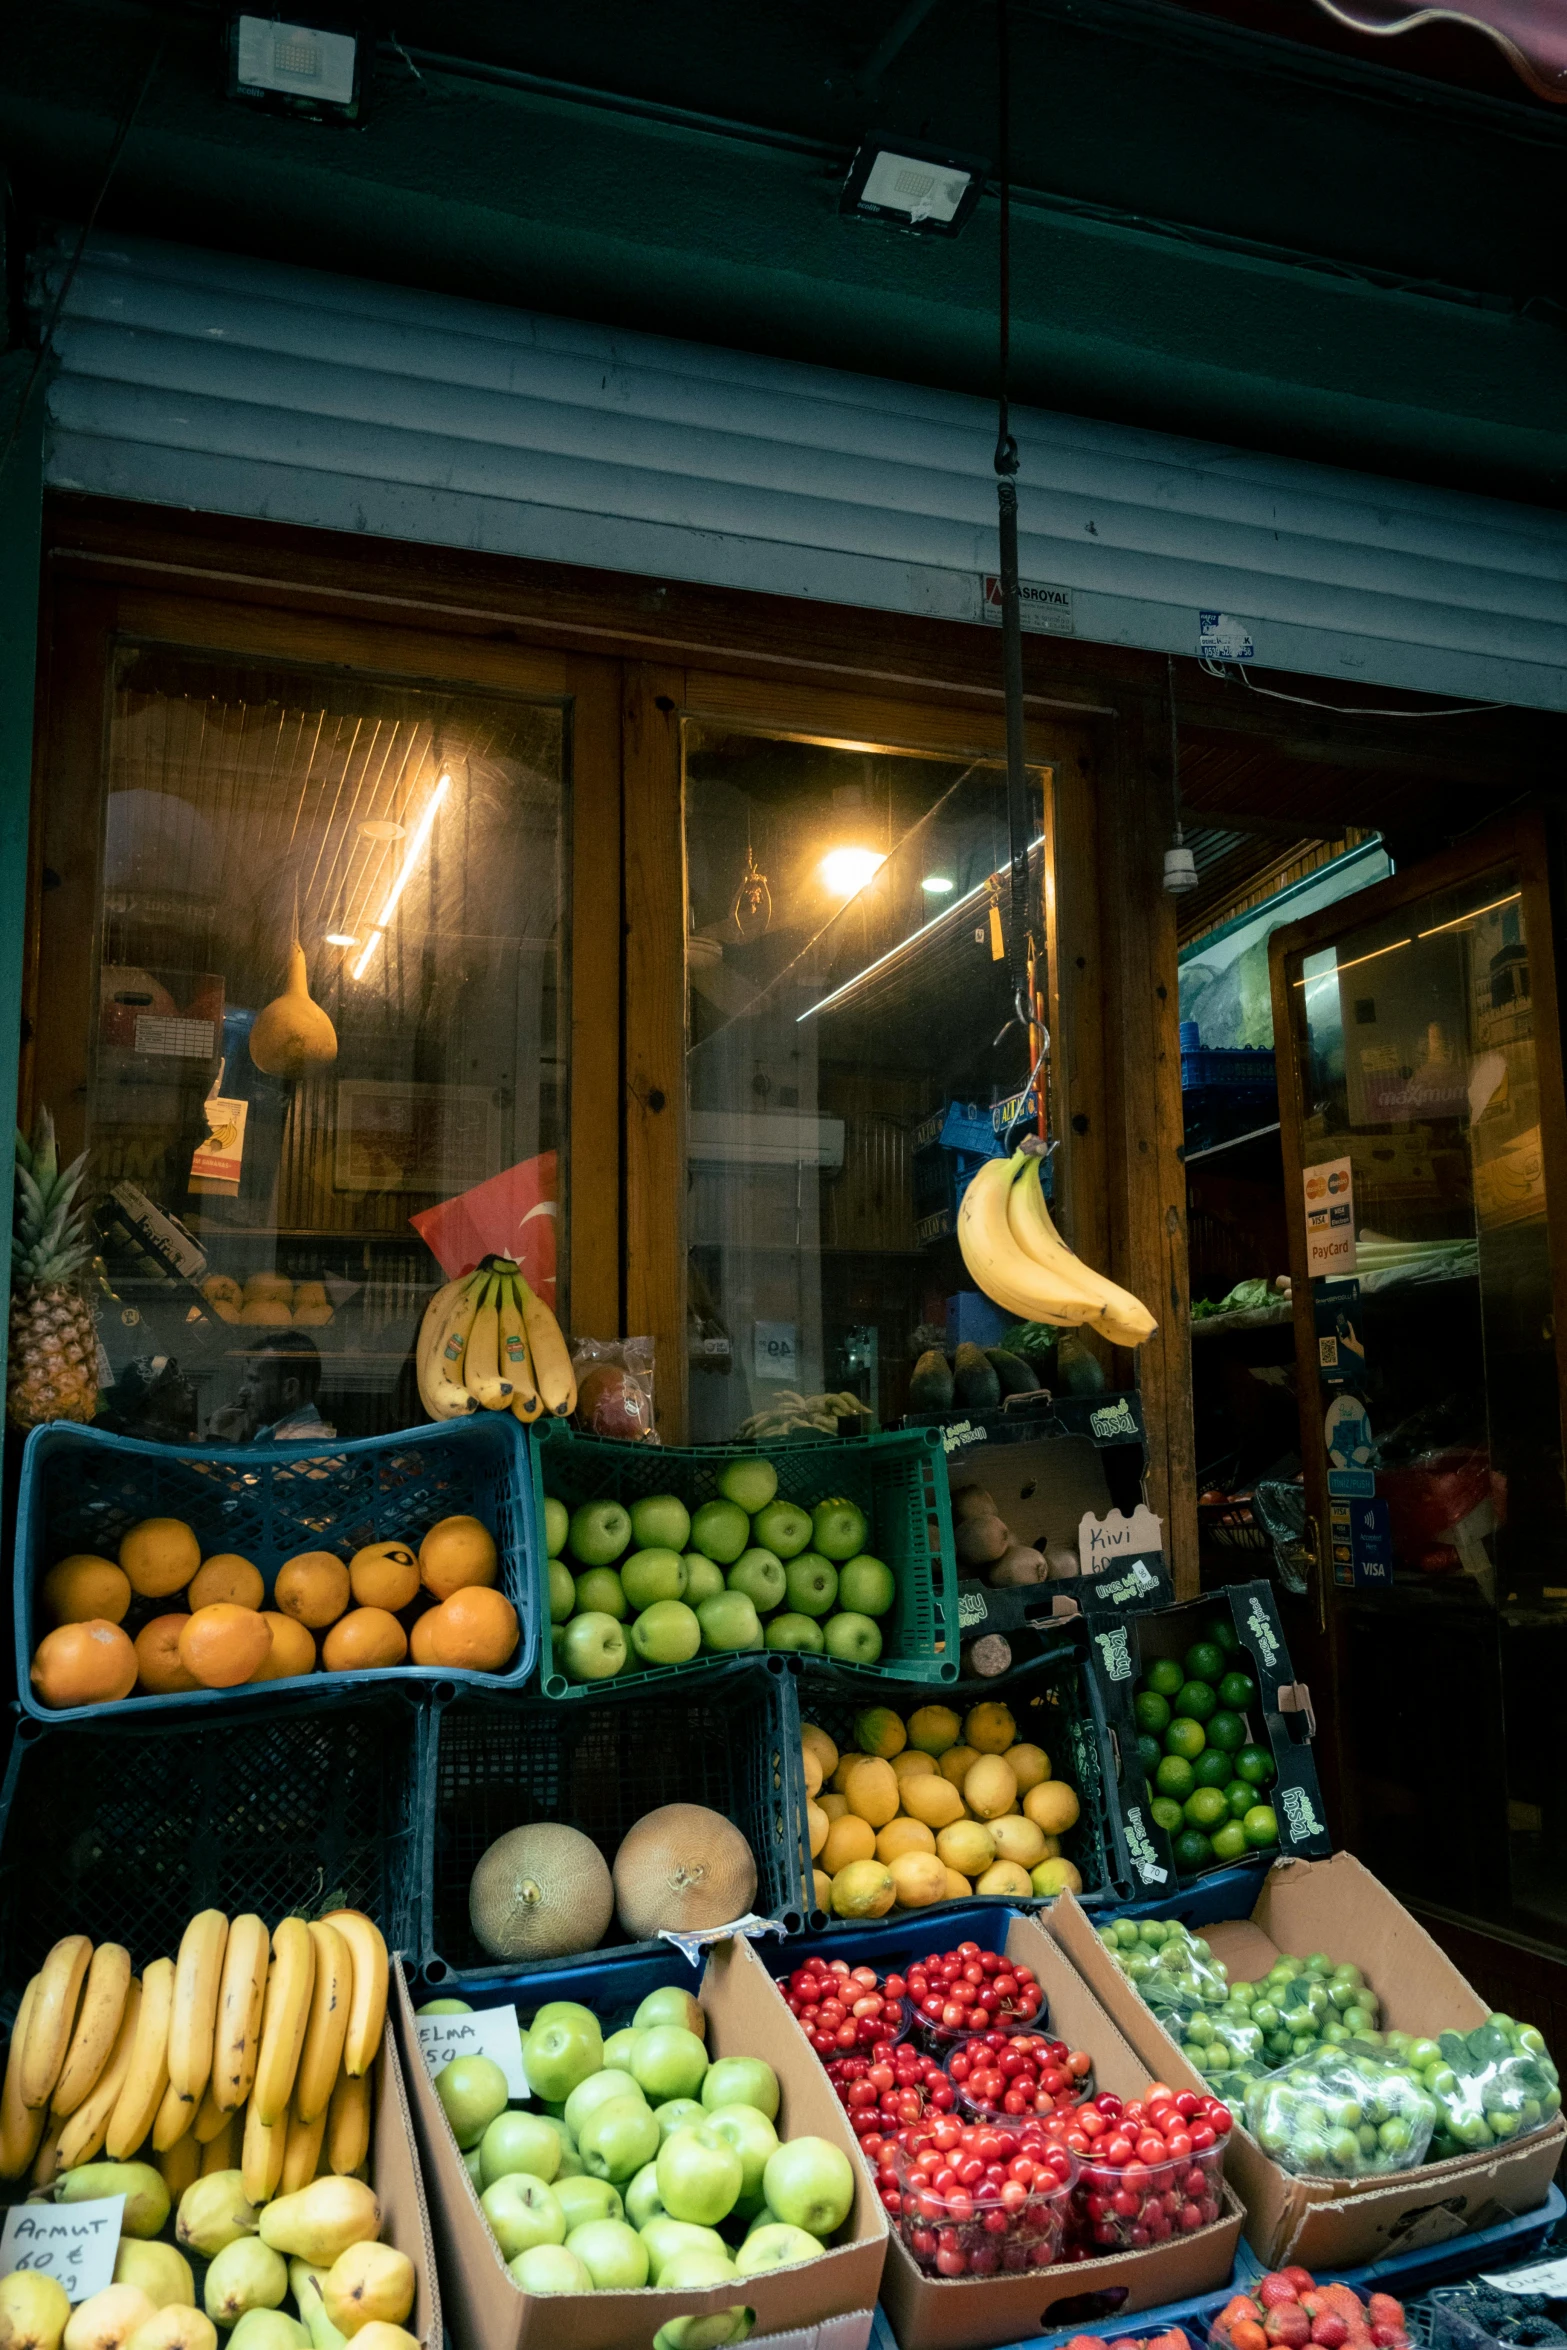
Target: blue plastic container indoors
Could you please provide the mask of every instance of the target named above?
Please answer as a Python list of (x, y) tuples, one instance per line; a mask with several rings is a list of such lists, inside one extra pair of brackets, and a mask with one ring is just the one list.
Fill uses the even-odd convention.
[[(157, 1445), (66, 1422), (35, 1428), (24, 1449), (18, 1508), (14, 1589), (18, 1685), (23, 1708), (42, 1722), (78, 1722), (121, 1712), (166, 1714), (328, 1693), (376, 1682), (455, 1682), (514, 1689), (528, 1681), (537, 1662), (540, 1540), (526, 1437), (511, 1413), (487, 1413), (358, 1441), (228, 1448)], [(205, 1556), (235, 1552), (260, 1569), (269, 1599), (279, 1566), (302, 1551), (329, 1550), (347, 1561), (356, 1548), (376, 1540), (403, 1539), (416, 1549), (433, 1522), (453, 1514), (473, 1514), (493, 1532), (499, 1559), (499, 1585), (517, 1612), (520, 1637), (514, 1657), (499, 1673), (411, 1665), (296, 1677), (174, 1695), (133, 1695), (119, 1706), (47, 1707), (32, 1690), (28, 1667), (46, 1629), (37, 1601), (48, 1566), (76, 1551), (114, 1558), (125, 1530), (148, 1516), (171, 1516), (190, 1524)], [(123, 1628), (133, 1637), (144, 1622), (185, 1604), (179, 1594), (169, 1599), (134, 1599)]]

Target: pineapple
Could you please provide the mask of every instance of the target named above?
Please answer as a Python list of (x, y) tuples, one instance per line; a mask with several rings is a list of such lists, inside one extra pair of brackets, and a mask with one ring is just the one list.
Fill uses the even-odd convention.
[(19, 1130), (16, 1137), (16, 1198), (7, 1374), (7, 1415), (12, 1424), (23, 1428), (61, 1419), (91, 1421), (96, 1408), (98, 1347), (93, 1307), (81, 1278), (93, 1254), (85, 1205), (73, 1205), (86, 1163), (86, 1153), (60, 1172), (52, 1117), (46, 1109), (39, 1112), (31, 1144)]

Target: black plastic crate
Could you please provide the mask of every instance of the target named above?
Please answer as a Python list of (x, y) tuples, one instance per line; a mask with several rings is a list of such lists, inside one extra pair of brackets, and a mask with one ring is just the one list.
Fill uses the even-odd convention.
[(578, 1958), (527, 1963), (492, 1959), (474, 1937), (468, 1907), (469, 1879), (486, 1848), (505, 1831), (535, 1820), (562, 1821), (588, 1834), (612, 1864), (621, 1839), (638, 1818), (667, 1803), (705, 1804), (736, 1824), (750, 1843), (758, 1868), (755, 1910), (797, 1931), (809, 1908), (810, 1875), (802, 1873), (800, 1843), (805, 1794), (793, 1676), (778, 1658), (693, 1687), (654, 1687), (636, 1701), (565, 1706), (540, 1698), (459, 1696), (432, 1709), (425, 1781), (426, 1984), (474, 1975), (512, 1975), (658, 1950), (659, 1942), (629, 1943), (613, 1919), (603, 1946)]
[(157, 1956), (173, 1956), (190, 1917), (205, 1907), (260, 1914), (270, 1927), (286, 1914), (339, 1905), (361, 1908), (379, 1923), (390, 1946), (417, 1955), (419, 1935), (420, 1764), (426, 1724), (420, 1708), (402, 1696), (379, 1692), (301, 1707), (287, 1702), (221, 1722), (210, 1715), (54, 1728), (21, 1720), (0, 1796), (0, 1990), (11, 2005), (56, 1939), (74, 1931), (125, 1944), (138, 1971)]

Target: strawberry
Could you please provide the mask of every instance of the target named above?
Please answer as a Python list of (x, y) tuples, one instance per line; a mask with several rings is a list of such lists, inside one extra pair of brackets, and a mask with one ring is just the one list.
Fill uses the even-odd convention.
[(1260, 2323), (1263, 2313), (1255, 2299), (1243, 2294), (1236, 2294), (1231, 2299), (1216, 2322), (1220, 2328), (1227, 2331), (1236, 2324), (1248, 2320), (1254, 2323)]
[(1264, 2327), (1265, 2337), (1269, 2343), (1280, 2346), (1280, 2350), (1302, 2350), (1311, 2338), (1312, 2325), (1300, 2303), (1292, 2298), (1287, 2301), (1275, 2302), (1269, 2309)]
[(1266, 2310), (1282, 2304), (1296, 2302), (1299, 2297), (1294, 2283), (1283, 2273), (1275, 2272), (1264, 2276), (1256, 2290), (1256, 2298)]
[(1268, 2337), (1262, 2324), (1253, 2320), (1242, 2320), (1232, 2328), (1230, 2335), (1231, 2350), (1269, 2350)]
[(1313, 2290), (1315, 2281), (1310, 2273), (1301, 2266), (1291, 2266), (1277, 2272), (1290, 2280), (1294, 2285), (1298, 2296), (1303, 2297), (1309, 2291)]
[(1367, 2313), (1372, 2326), (1387, 2325), (1402, 2331), (1405, 2326), (1405, 2312), (1402, 2303), (1392, 2295), (1382, 2292), (1372, 2292), (1367, 2305)]
[(1311, 2323), (1310, 2340), (1321, 2350), (1342, 2350), (1348, 2339), (1348, 2328), (1342, 2316), (1331, 2310), (1324, 2310)]

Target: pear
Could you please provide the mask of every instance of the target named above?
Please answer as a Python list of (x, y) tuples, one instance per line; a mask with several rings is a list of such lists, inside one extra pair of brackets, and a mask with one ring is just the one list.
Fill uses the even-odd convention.
[(194, 2307), (195, 2289), (191, 2266), (178, 2249), (167, 2243), (122, 2237), (119, 2243), (112, 2281), (139, 2286), (147, 2295), (156, 2311), (171, 2305)]
[(365, 2325), (354, 2339), (360, 2350), (422, 2350), (418, 2338), (401, 2327), (382, 2320), (372, 2320)]
[(258, 2213), (244, 2195), (243, 2176), (239, 2170), (225, 2170), (198, 2177), (180, 2197), (175, 2230), (177, 2241), (203, 2258), (211, 2260), (234, 2241), (257, 2234)]
[(211, 2320), (196, 2306), (171, 2303), (161, 2308), (130, 2337), (125, 2350), (216, 2350), (217, 2332)]
[(322, 2294), (325, 2273), (296, 2257), (289, 2262), (290, 2285), (297, 2309), (308, 2331), (313, 2350), (343, 2350), (344, 2339), (326, 2315)]
[(18, 2270), (0, 2279), (0, 2339), (8, 2350), (58, 2350), (72, 2310), (64, 2288), (53, 2278), (39, 2271)]
[(374, 2319), (400, 2326), (413, 2309), (416, 2286), (414, 2266), (406, 2255), (392, 2246), (374, 2241), (364, 2241), (347, 2247), (323, 2280), (322, 2297), (327, 2316), (340, 2333), (352, 2338)]
[(171, 2198), (159, 2171), (151, 2165), (138, 2162), (95, 2162), (64, 2171), (54, 2183), (54, 2200), (61, 2204), (123, 2195), (126, 2199), (121, 2222), (121, 2235), (150, 2240), (159, 2235), (167, 2222)]
[(247, 2312), (260, 2309), (277, 2310), (288, 2291), (288, 2267), (280, 2254), (251, 2235), (230, 2241), (215, 2257), (207, 2270), (203, 2291), (205, 2312), (222, 2329), (234, 2327)]
[(350, 2245), (377, 2237), (382, 2216), (378, 2199), (369, 2185), (351, 2177), (326, 2177), (264, 2206), (258, 2223), (263, 2242), (278, 2251), (300, 2257), (316, 2267), (329, 2268)]
[(137, 2286), (112, 2284), (77, 2305), (65, 2327), (63, 2337), (64, 2350), (120, 2350), (132, 2334), (155, 2314), (149, 2298)]
[(306, 2325), (279, 2309), (257, 2307), (241, 2317), (229, 2337), (230, 2350), (310, 2350), (310, 2336)]

